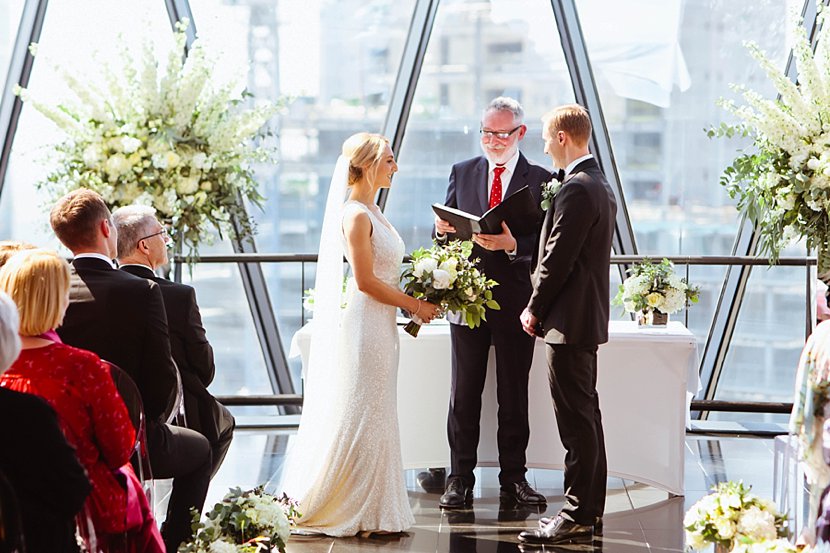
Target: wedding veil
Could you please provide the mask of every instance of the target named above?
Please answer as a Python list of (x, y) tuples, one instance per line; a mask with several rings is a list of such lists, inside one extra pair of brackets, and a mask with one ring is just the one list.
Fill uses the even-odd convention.
[(347, 189), (349, 170), (349, 159), (341, 155), (338, 159), (331, 179), (321, 232), (316, 274), (310, 350), (308, 361), (304, 369), (304, 395), (302, 423), (286, 459), (282, 482), (282, 489), (295, 499), (301, 499), (321, 472), (319, 464), (327, 457), (326, 453), (335, 438), (331, 423), (339, 418), (334, 412), (344, 399), (337, 389), (338, 361), (343, 280), (344, 276), (344, 242), (342, 230), (342, 216)]

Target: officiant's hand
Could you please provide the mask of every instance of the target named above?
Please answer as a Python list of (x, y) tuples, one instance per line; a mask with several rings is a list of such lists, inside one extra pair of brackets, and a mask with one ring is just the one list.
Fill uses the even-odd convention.
[(455, 233), (457, 231), (453, 225), (437, 216), (436, 215), (435, 220), (436, 233), (443, 235)]
[(515, 252), (517, 247), (517, 243), (505, 221), (502, 221), (502, 233), (498, 234), (473, 234), (472, 238), (474, 242), (483, 248), (490, 251), (498, 251), (503, 250), (509, 252)]
[(537, 336), (537, 327), (539, 322), (537, 317), (532, 314), (526, 307), (520, 316), (520, 320), (523, 328), (525, 332), (532, 336)]

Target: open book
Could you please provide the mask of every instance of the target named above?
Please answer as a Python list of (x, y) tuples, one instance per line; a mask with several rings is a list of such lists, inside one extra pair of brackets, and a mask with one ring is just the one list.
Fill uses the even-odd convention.
[(432, 205), (433, 210), (440, 218), (445, 220), (455, 227), (456, 233), (451, 237), (463, 240), (471, 239), (473, 233), (490, 234), (500, 234), (502, 230), (501, 224), (504, 220), (514, 236), (532, 234), (536, 232), (542, 215), (539, 205), (527, 185), (504, 199), (501, 203), (487, 211), (480, 217), (452, 207), (437, 203)]

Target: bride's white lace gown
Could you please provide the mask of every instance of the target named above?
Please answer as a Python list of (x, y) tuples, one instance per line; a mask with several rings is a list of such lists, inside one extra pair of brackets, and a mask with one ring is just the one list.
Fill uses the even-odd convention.
[[(351, 536), (363, 531), (403, 532), (414, 523), (404, 483), (397, 411), (397, 377), (399, 349), (395, 307), (380, 303), (358, 290), (350, 278), (346, 299), (347, 303), (342, 316), (336, 366), (327, 371), (325, 380), (308, 375), (303, 412), (299, 431), (289, 452), (283, 486), (284, 491), (300, 503), (299, 510), (303, 515), (299, 522), (300, 529), (335, 536)], [(398, 286), (405, 244), (392, 226), (380, 215), (358, 202), (349, 201), (343, 211), (361, 210), (369, 214), (373, 229), (371, 238), (375, 276), (393, 286)]]

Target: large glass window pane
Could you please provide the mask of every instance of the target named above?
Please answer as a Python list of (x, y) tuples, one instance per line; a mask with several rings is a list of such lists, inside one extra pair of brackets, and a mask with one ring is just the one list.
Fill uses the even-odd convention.
[[(353, 133), (364, 130), (378, 133), (384, 123), (414, 5), (414, 0), (281, 0), (263, 3), (257, 0), (190, 0), (198, 36), (226, 49), (216, 71), (229, 74), (239, 70), (241, 61), (250, 60), (250, 70), (245, 77), (247, 88), (257, 98), (286, 99), (285, 109), (271, 123), (277, 147), (278, 164), (259, 168), (258, 173), (266, 204), (263, 212), (255, 211), (259, 231), (256, 238), (259, 251), (285, 253), (317, 253), (320, 229), (330, 178), (343, 141)], [(301, 295), (303, 288), (313, 286), (313, 266), (265, 264), (265, 272), (284, 347), (287, 352), (291, 338), (302, 322)], [(299, 360), (291, 360), (295, 386), (299, 390)], [(246, 304), (237, 307), (247, 312)]]
[[(801, 351), (804, 345), (807, 316), (807, 304), (805, 296), (807, 273), (806, 267), (759, 266), (752, 269), (735, 329), (727, 354), (715, 397), (720, 400), (791, 402), (793, 397), (794, 378)], [(788, 416), (738, 413), (710, 413), (711, 420), (753, 420), (786, 423)], [(781, 255), (792, 256), (806, 256), (804, 247), (791, 247)], [(815, 278), (815, 267), (810, 272), (812, 283)]]
[(24, 0), (4, 0), (0, 5), (0, 80), (4, 81), (7, 73), (12, 49), (16, 36), (24, 2)]
[(416, 90), (405, 136), (398, 157), (400, 171), (395, 177), (386, 208), (387, 215), (400, 232), (409, 250), (430, 244), (433, 221), (432, 203), (444, 201), (452, 164), (481, 154), (479, 132), (481, 111), (492, 98), (501, 95), (513, 96), (523, 104), (528, 132), (521, 144), (521, 149), (529, 159), (546, 166), (552, 165), (543, 152), (540, 117), (556, 105), (573, 101), (573, 94), (550, 3), (536, 0), (495, 0), (488, 2), (457, 0), (443, 0), (440, 4)]

